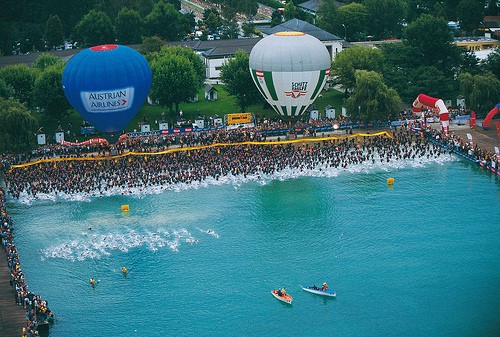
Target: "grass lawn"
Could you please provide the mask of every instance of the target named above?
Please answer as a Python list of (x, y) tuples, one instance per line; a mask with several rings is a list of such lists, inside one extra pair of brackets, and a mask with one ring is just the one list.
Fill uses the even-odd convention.
[[(198, 95), (198, 102), (184, 102), (179, 105), (179, 109), (183, 111), (183, 119), (194, 121), (198, 114), (202, 116), (212, 116), (216, 114), (222, 117), (226, 114), (240, 112), (233, 97), (228, 95), (223, 85), (215, 84), (214, 86), (218, 92), (218, 99), (215, 101), (208, 101), (204, 99), (204, 88), (200, 89)], [(131, 131), (138, 129), (138, 124), (145, 116), (150, 120), (152, 130), (158, 130), (158, 125), (154, 124), (160, 117), (163, 110), (168, 118), (168, 110), (164, 107), (145, 103), (141, 109), (129, 124), (125, 131)], [(321, 93), (320, 97), (315, 101), (314, 105), (320, 112), (324, 112), (325, 107), (329, 105), (333, 106), (337, 112), (342, 108), (343, 93), (333, 89)], [(69, 116), (61, 121), (62, 128), (66, 131), (70, 128), (71, 133), (76, 135), (79, 142), (84, 138), (80, 133), (80, 129), (83, 119), (78, 113), (74, 112)], [(279, 116), (266, 104), (260, 104), (249, 107), (246, 112), (251, 112), (258, 116), (262, 116), (274, 118)], [(52, 137), (57, 127), (57, 122), (44, 119), (43, 116), (39, 115), (39, 122), (47, 136)], [(72, 136), (68, 140), (73, 141)], [(69, 127), (70, 121), (73, 126)]]

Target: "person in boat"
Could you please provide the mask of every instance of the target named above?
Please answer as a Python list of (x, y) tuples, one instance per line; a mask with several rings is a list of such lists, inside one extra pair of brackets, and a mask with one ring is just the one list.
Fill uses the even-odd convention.
[(314, 284), (312, 287), (313, 290), (318, 290), (319, 288)]
[(284, 287), (278, 290), (278, 296), (281, 296), (282, 297), (286, 295), (286, 290)]
[(328, 286), (326, 282), (324, 282), (322, 286), (322, 291), (326, 291), (328, 288)]

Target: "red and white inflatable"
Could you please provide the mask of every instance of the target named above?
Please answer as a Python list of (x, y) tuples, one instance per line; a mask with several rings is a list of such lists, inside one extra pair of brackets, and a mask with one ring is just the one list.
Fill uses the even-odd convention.
[(483, 129), (487, 130), (489, 127), (490, 122), (493, 117), (500, 111), (500, 103), (499, 103), (489, 112), (483, 122)]
[(95, 138), (82, 142), (70, 142), (62, 140), (60, 143), (61, 145), (68, 146), (84, 146), (98, 144), (108, 144), (108, 142), (106, 139), (102, 138)]
[(447, 136), (449, 132), (449, 113), (442, 99), (433, 98), (424, 94), (419, 94), (415, 101), (413, 103), (413, 112), (421, 112), (423, 107), (429, 108), (435, 111), (439, 114), (441, 129)]

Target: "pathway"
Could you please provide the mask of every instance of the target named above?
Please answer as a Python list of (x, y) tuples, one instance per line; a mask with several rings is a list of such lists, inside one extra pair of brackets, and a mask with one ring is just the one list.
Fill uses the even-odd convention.
[(10, 274), (8, 266), (7, 266), (5, 250), (0, 243), (0, 336), (5, 337), (19, 337), (22, 333), (22, 329), (26, 324), (26, 315), (23, 307), (16, 304), (15, 301), (15, 290), (10, 284)]

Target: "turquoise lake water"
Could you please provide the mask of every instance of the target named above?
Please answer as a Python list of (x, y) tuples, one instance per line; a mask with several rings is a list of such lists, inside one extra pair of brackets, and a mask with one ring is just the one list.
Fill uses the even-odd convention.
[[(9, 202), (8, 209), (15, 222), (16, 243), (21, 257), (21, 263), (31, 290), (45, 298), (56, 317), (50, 336), (414, 336), (499, 336), (500, 329), (500, 180), (472, 164), (446, 157), (424, 162), (398, 162), (389, 166), (371, 165), (342, 170), (286, 171), (271, 177), (228, 178), (219, 182), (211, 181), (195, 186), (180, 186), (166, 190), (150, 190), (145, 193), (94, 198), (79, 196), (71, 200)], [(302, 291), (299, 285), (320, 284), (325, 281), (337, 292), (337, 299), (328, 299)], [(272, 297), (270, 290), (285, 286), (294, 299), (292, 305), (283, 304)], [(120, 209), (123, 204), (130, 204), (130, 213), (124, 214)], [(94, 290), (88, 283), (92, 276), (99, 282)], [(387, 186), (388, 176), (396, 178), (394, 187)], [(125, 279), (120, 272), (122, 265), (130, 271)]]

